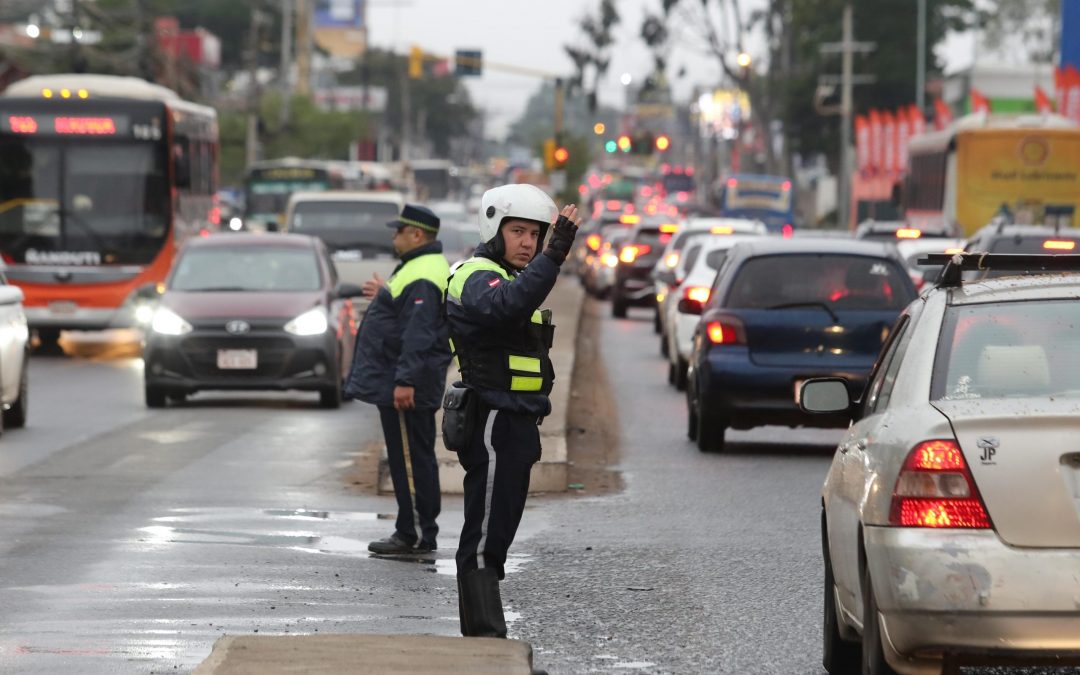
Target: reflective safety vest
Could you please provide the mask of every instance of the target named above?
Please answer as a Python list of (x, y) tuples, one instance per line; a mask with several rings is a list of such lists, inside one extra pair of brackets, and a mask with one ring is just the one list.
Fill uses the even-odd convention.
[(402, 265), (387, 281), (387, 286), (392, 298), (397, 299), (408, 285), (419, 280), (430, 280), (442, 293), (445, 298), (447, 279), (449, 275), (449, 264), (442, 253), (429, 253), (417, 257)]
[[(480, 331), (468, 339), (455, 335), (454, 322), (450, 322), (451, 349), (457, 358), (463, 382), (474, 388), (516, 393), (533, 393), (547, 395), (552, 389), (554, 374), (549, 352), (552, 345), (554, 327), (551, 322), (551, 311), (546, 309), (533, 311), (530, 320), (507, 324)], [(487, 258), (475, 257), (462, 263), (452, 270), (447, 291), (447, 302), (462, 306), (461, 296), (467, 280), (475, 271), (495, 271), (503, 280), (512, 283), (514, 279), (501, 265)]]

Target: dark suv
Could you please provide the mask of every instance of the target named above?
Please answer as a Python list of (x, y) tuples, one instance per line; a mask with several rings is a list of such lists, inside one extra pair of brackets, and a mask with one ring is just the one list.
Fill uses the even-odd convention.
[(621, 243), (617, 254), (618, 258), (611, 295), (613, 316), (619, 318), (625, 317), (630, 306), (651, 307), (655, 305), (655, 291), (651, 273), (655, 264), (660, 257), (672, 234), (664, 231), (663, 224), (660, 220), (650, 220), (634, 225), (629, 235)]

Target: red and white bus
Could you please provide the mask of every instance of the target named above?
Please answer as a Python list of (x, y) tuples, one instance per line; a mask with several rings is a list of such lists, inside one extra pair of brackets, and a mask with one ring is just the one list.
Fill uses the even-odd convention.
[(134, 325), (137, 289), (164, 281), (180, 243), (188, 236), (220, 229), (214, 197), (217, 185), (218, 125), (214, 109), (182, 100), (173, 91), (136, 78), (79, 74), (35, 76), (16, 82), (0, 95), (0, 250), (9, 280), (23, 289), (27, 319), (43, 344), (56, 343), (61, 330), (96, 330)]

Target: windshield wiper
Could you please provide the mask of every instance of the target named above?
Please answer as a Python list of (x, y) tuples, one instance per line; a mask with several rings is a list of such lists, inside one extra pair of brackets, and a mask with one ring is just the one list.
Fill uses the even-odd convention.
[(219, 286), (217, 287), (200, 287), (185, 289), (175, 289), (190, 292), (234, 292), (251, 290), (245, 287), (235, 286)]
[(838, 316), (828, 305), (822, 302), (794, 302), (792, 303), (787, 303), (771, 306), (764, 308), (770, 310), (809, 307), (815, 307), (823, 309), (832, 319), (834, 323), (839, 324), (840, 320)]

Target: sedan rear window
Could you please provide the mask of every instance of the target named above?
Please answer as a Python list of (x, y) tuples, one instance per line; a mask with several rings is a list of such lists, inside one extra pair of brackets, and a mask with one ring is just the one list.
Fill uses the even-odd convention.
[(711, 270), (719, 270), (727, 256), (728, 250), (724, 249), (710, 251), (706, 256), (705, 263)]
[(1080, 336), (1075, 328), (1080, 324), (1080, 306), (1073, 300), (998, 303), (954, 306), (947, 309), (937, 354), (931, 391), (932, 399), (958, 399), (1045, 396), (1080, 397)]
[(226, 291), (277, 291), (294, 292), (319, 290), (322, 286), (317, 258), (313, 250), (275, 246), (222, 247), (189, 248), (179, 259), (169, 284), (169, 290), (197, 292)]
[(883, 258), (837, 254), (788, 254), (761, 256), (748, 260), (736, 272), (726, 306), (745, 309), (791, 308), (823, 304), (832, 310), (900, 310), (914, 298), (909, 285), (904, 280), (904, 273), (894, 261)]

